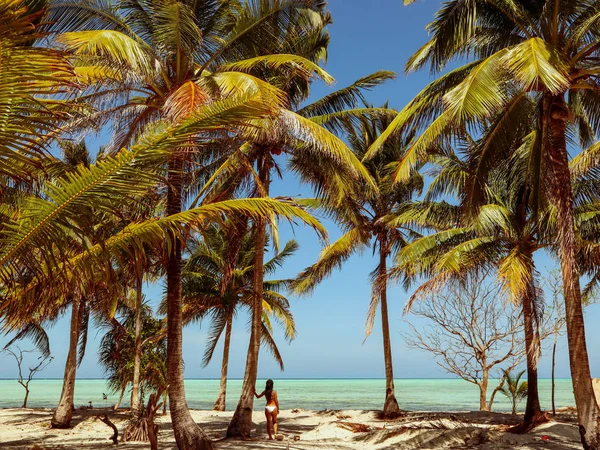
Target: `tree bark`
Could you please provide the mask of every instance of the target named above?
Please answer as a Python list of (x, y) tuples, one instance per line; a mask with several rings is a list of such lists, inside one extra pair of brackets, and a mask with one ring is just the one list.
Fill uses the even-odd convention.
[(26, 393), (24, 398), (23, 403), (21, 408), (27, 408), (27, 404), (29, 393), (30, 392), (27, 386), (25, 386)]
[(586, 343), (583, 312), (579, 279), (580, 275), (576, 260), (576, 240), (574, 227), (572, 191), (566, 143), (566, 122), (568, 118), (568, 112), (563, 95), (547, 98), (545, 105), (546, 109), (545, 119), (550, 121), (551, 141), (548, 151), (550, 157), (552, 194), (557, 210), (558, 238), (559, 253), (564, 291), (567, 332), (571, 374), (578, 415), (579, 429), (584, 450), (600, 450), (600, 410), (594, 395)]
[(232, 325), (232, 318), (231, 313), (227, 322), (224, 343), (221, 375), (219, 395), (214, 405), (213, 410), (218, 411), (225, 411), (226, 407), (226, 390), (227, 382), (228, 364), (230, 345)]
[(552, 367), (551, 371), (552, 383), (551, 395), (552, 403), (552, 412), (553, 416), (556, 416), (555, 397), (555, 363), (556, 351), (557, 343), (555, 339), (553, 346), (552, 359)]
[[(173, 241), (167, 264), (167, 369), (169, 404), (175, 439), (179, 450), (213, 450), (213, 445), (210, 439), (193, 420), (188, 408), (185, 396), (182, 351), (182, 310), (181, 287), (182, 253), (182, 244), (180, 236), (172, 236)], [(167, 214), (172, 215), (180, 212), (182, 203), (182, 179), (183, 161), (176, 156), (169, 161), (168, 174), (169, 187), (167, 197)]]
[(388, 252), (386, 236), (380, 236), (379, 240), (380, 254), (379, 272), (380, 292), (380, 300), (382, 327), (384, 356), (386, 379), (386, 395), (383, 412), (384, 418), (394, 418), (400, 416), (400, 409), (395, 395), (391, 346), (389, 325), (387, 301), (387, 258)]
[[(131, 411), (138, 411), (139, 405), (140, 368), (142, 359), (142, 301), (143, 297), (142, 290), (142, 285), (143, 281), (141, 273), (138, 272), (135, 289), (136, 293), (135, 302), (135, 356), (133, 360), (133, 382), (131, 388)], [(137, 270), (141, 272), (141, 267)]]
[[(522, 309), (523, 313), (526, 351), (527, 375), (527, 399), (523, 423), (526, 426), (534, 424), (542, 415), (539, 399), (538, 386), (537, 359), (537, 354), (539, 351), (539, 336), (537, 331), (536, 321), (534, 317), (534, 311), (533, 302), (535, 293), (533, 284), (533, 272), (530, 279), (530, 285), (522, 299)], [(513, 414), (516, 414), (516, 403), (513, 407)]]
[[(135, 327), (135, 345), (134, 368), (130, 407), (131, 411), (137, 411), (139, 407), (139, 387), (141, 363), (142, 343), (141, 335), (142, 331), (142, 301), (143, 297), (142, 288), (143, 281), (141, 273), (137, 273), (136, 282)], [(137, 267), (137, 272), (141, 272), (141, 268)]]
[[(253, 278), (253, 302), (251, 331), (244, 379), (241, 396), (227, 431), (227, 437), (250, 438), (252, 423), (252, 414), (255, 388), (257, 375), (263, 310), (262, 301), (264, 274), (264, 257), (266, 237), (266, 220), (258, 217), (255, 222), (256, 243)], [(262, 185), (264, 194), (261, 194), (261, 190), (257, 189), (257, 197), (268, 196), (269, 188), (269, 174), (268, 157), (264, 156), (258, 160), (259, 180)]]
[(79, 337), (79, 328), (83, 314), (84, 304), (80, 299), (78, 295), (74, 295), (72, 302), (72, 308), (70, 326), (70, 334), (69, 349), (65, 367), (62, 390), (60, 400), (51, 420), (51, 428), (69, 428), (72, 418), (74, 407), (74, 392), (77, 364), (77, 349)]
[(484, 370), (482, 380), (480, 386), (479, 384), (480, 392), (480, 411), (488, 411), (487, 398), (487, 391), (489, 378), (489, 374), (487, 370)]

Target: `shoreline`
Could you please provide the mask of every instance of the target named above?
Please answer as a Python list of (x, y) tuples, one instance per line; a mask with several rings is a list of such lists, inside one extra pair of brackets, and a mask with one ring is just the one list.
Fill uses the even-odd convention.
[[(278, 422), (283, 441), (270, 441), (266, 439), (265, 416), (259, 412), (254, 413), (253, 437), (250, 441), (224, 440), (226, 429), (233, 411), (220, 412), (201, 410), (190, 410), (194, 419), (214, 441), (217, 449), (231, 450), (272, 449), (294, 449), (299, 450), (320, 449), (355, 450), (367, 448), (376, 450), (407, 449), (464, 448), (498, 450), (517, 448), (525, 450), (543, 447), (552, 450), (581, 448), (575, 416), (572, 412), (561, 410), (556, 419), (541, 425), (529, 434), (519, 435), (506, 432), (509, 427), (518, 423), (521, 418), (507, 413), (470, 411), (440, 412), (408, 412), (398, 419), (385, 421), (378, 418), (380, 411), (366, 410), (329, 410), (315, 411), (295, 409), (282, 410)], [(122, 408), (116, 412), (102, 408), (80, 408), (75, 411), (72, 429), (60, 430), (50, 429), (51, 408), (0, 408), (0, 447), (9, 450), (29, 450), (35, 445), (44, 450), (82, 448), (96, 450), (112, 448), (110, 437), (112, 431), (96, 417), (107, 412), (121, 434), (127, 424), (128, 412)], [(159, 426), (159, 450), (173, 449), (175, 444), (168, 413), (164, 416), (159, 414), (156, 419)], [(149, 443), (119, 442), (119, 448), (147, 448)]]

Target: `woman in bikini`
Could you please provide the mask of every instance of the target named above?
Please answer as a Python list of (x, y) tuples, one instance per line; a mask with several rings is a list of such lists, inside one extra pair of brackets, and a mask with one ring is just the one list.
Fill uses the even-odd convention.
[(265, 390), (260, 394), (258, 394), (254, 391), (256, 398), (266, 397), (266, 403), (265, 414), (267, 422), (267, 430), (270, 440), (274, 440), (273, 436), (276, 436), (278, 428), (277, 423), (277, 418), (279, 411), (279, 406), (277, 392), (273, 388), (273, 380), (267, 380)]

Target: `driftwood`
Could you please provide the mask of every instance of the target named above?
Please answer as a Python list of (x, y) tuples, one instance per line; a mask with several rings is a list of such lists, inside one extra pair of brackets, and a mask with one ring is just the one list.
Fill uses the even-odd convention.
[(354, 433), (359, 433), (368, 432), (372, 431), (372, 427), (369, 426), (364, 424), (349, 422), (338, 422), (337, 424), (338, 426), (353, 432)]
[(100, 416), (96, 416), (97, 420), (98, 419), (113, 429), (113, 434), (110, 438), (113, 442), (114, 444), (118, 444), (118, 437), (119, 433), (117, 428), (113, 422), (108, 418), (108, 415), (104, 414), (106, 415)]
[(158, 402), (163, 392), (161, 389), (160, 391), (152, 393), (149, 397), (148, 403), (146, 407), (142, 407), (142, 409), (136, 420), (128, 425), (124, 433), (123, 438), (123, 442), (132, 441), (150, 442), (151, 450), (158, 450), (158, 426), (155, 422), (155, 418), (157, 411), (162, 407), (162, 402)]

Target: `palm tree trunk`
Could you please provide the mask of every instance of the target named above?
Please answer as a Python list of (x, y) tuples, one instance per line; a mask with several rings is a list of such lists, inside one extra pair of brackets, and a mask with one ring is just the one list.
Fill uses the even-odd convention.
[(555, 365), (556, 349), (557, 345), (556, 338), (553, 344), (552, 361), (551, 375), (552, 379), (551, 400), (552, 398), (552, 412), (553, 416), (556, 416), (555, 397)]
[(380, 300), (382, 327), (384, 356), (386, 379), (386, 395), (383, 412), (384, 418), (394, 418), (400, 415), (399, 405), (395, 396), (393, 370), (393, 366), (389, 326), (387, 299), (387, 257), (388, 253), (386, 236), (381, 235), (379, 241), (380, 254), (379, 273), (378, 282), (381, 283), (380, 290)]
[[(527, 400), (524, 417), (523, 426), (528, 427), (533, 426), (542, 415), (539, 399), (538, 386), (537, 359), (537, 355), (539, 351), (539, 339), (536, 327), (536, 321), (534, 317), (533, 297), (535, 293), (534, 287), (531, 283), (528, 289), (522, 300), (522, 309), (524, 321), (525, 342), (526, 348), (527, 378)], [(514, 415), (516, 412), (516, 404), (513, 405)], [(533, 283), (533, 272), (530, 279)]]
[[(255, 388), (257, 375), (263, 310), (262, 305), (264, 270), (264, 257), (266, 238), (266, 220), (258, 217), (255, 221), (256, 245), (255, 250), (253, 280), (253, 302), (251, 332), (244, 379), (241, 396), (227, 431), (227, 437), (239, 437), (246, 438), (250, 437), (252, 422), (252, 414)], [(258, 160), (259, 172), (259, 179), (263, 190), (257, 189), (257, 197), (268, 196), (269, 188), (269, 176), (268, 157), (263, 157)]]
[(131, 398), (130, 407), (131, 411), (137, 411), (139, 407), (139, 392), (140, 370), (141, 363), (142, 343), (141, 334), (142, 322), (141, 318), (142, 314), (142, 298), (143, 300), (142, 285), (143, 282), (141, 274), (141, 268), (137, 268), (140, 273), (137, 274), (136, 287), (136, 299), (135, 312), (136, 316), (135, 321), (135, 345), (134, 368)]
[(550, 162), (552, 173), (552, 194), (557, 210), (558, 238), (559, 253), (564, 291), (567, 332), (571, 374), (578, 415), (579, 428), (584, 450), (600, 449), (600, 410), (594, 395), (586, 343), (584, 321), (579, 279), (580, 275), (576, 260), (576, 241), (574, 228), (572, 192), (566, 141), (566, 121), (568, 117), (564, 96), (553, 96), (546, 104), (546, 120), (549, 120), (552, 144), (549, 149)]
[(232, 318), (230, 313), (227, 323), (224, 344), (221, 377), (220, 384), (220, 388), (218, 397), (214, 405), (213, 410), (218, 411), (225, 411), (226, 407), (226, 390), (227, 382), (228, 364), (230, 345), (232, 325)]
[[(169, 404), (175, 439), (179, 450), (212, 450), (213, 446), (211, 440), (193, 420), (188, 408), (185, 396), (182, 349), (182, 328), (183, 324), (182, 315), (181, 286), (182, 254), (182, 244), (180, 236), (172, 236), (173, 241), (167, 264), (167, 369)], [(169, 161), (168, 176), (169, 185), (167, 200), (167, 214), (171, 215), (181, 212), (182, 196), (181, 192), (183, 161), (178, 158), (174, 158)]]
[(72, 308), (70, 326), (70, 334), (69, 349), (65, 367), (62, 390), (60, 400), (51, 420), (51, 424), (52, 428), (69, 428), (72, 418), (74, 407), (74, 392), (77, 364), (77, 351), (79, 336), (79, 328), (83, 312), (83, 303), (76, 294), (72, 301)]

